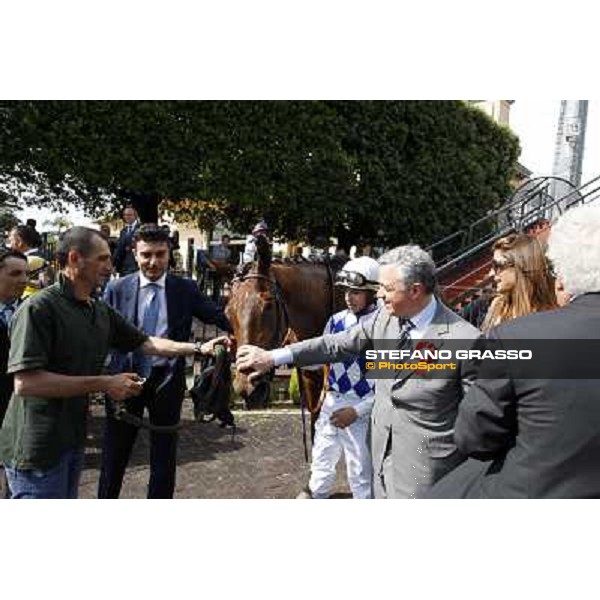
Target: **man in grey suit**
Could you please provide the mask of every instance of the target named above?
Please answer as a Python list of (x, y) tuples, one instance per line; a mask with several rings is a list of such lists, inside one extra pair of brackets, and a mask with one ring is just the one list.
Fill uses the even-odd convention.
[[(420, 339), (432, 340), (438, 346), (451, 339), (474, 340), (479, 336), (478, 330), (444, 306), (435, 296), (436, 280), (434, 263), (430, 256), (419, 247), (410, 245), (396, 248), (381, 256), (378, 295), (384, 306), (378, 309), (371, 318), (362, 320), (359, 326), (346, 331), (296, 343), (282, 349), (267, 351), (254, 346), (240, 346), (237, 358), (237, 368), (253, 373), (250, 380), (280, 364), (290, 363), (301, 366), (334, 362), (353, 356), (366, 349), (389, 349), (390, 340), (395, 340), (402, 349)], [(374, 478), (374, 498), (420, 498), (433, 483), (464, 460), (454, 444), (453, 435), (454, 422), (460, 402), (474, 375), (465, 364), (459, 363), (458, 369), (442, 379), (424, 379), (409, 375), (394, 379), (377, 379), (375, 389), (375, 400), (371, 418), (371, 448)]]

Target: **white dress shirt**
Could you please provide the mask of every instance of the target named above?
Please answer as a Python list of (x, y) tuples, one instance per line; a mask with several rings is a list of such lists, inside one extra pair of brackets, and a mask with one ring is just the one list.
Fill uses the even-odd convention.
[(435, 314), (437, 307), (437, 299), (432, 295), (431, 299), (427, 306), (415, 316), (410, 318), (415, 327), (409, 331), (409, 336), (411, 340), (419, 340), (423, 338), (427, 329), (431, 323)]

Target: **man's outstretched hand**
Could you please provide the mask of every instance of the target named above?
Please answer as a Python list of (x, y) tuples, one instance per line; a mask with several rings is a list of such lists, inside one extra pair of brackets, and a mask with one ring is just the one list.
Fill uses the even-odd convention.
[(247, 374), (251, 383), (265, 373), (269, 371), (275, 366), (272, 358), (270, 352), (259, 347), (250, 345), (243, 345), (238, 350), (236, 360), (236, 367), (242, 373)]

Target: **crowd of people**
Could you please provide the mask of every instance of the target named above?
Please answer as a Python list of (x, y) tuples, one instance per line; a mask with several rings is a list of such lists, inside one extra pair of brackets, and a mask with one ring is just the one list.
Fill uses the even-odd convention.
[[(373, 498), (493, 498), (599, 497), (600, 419), (596, 378), (566, 380), (562, 374), (525, 378), (508, 367), (492, 379), (478, 377), (477, 363), (464, 360), (448, 378), (424, 380), (407, 375), (375, 381), (373, 409), (370, 418), (370, 457), (373, 474)], [(590, 206), (570, 210), (553, 225), (546, 254), (539, 240), (519, 234), (496, 242), (491, 272), (497, 288), (484, 323), (485, 337), (503, 343), (510, 341), (600, 339), (600, 207)], [(282, 363), (304, 366), (350, 359), (366, 348), (389, 348), (385, 342), (396, 341), (398, 349), (425, 337), (429, 340), (477, 340), (481, 332), (444, 306), (436, 296), (435, 266), (427, 253), (415, 246), (402, 246), (381, 256), (378, 295), (383, 304), (372, 316), (349, 329), (270, 351), (248, 345), (238, 348), (237, 366), (255, 378)], [(573, 347), (565, 344), (558, 358), (566, 362)], [(313, 471), (318, 470), (313, 453)]]
[[(490, 274), (494, 285), (479, 329), (445, 306), (439, 295), (435, 264), (427, 252), (415, 245), (396, 247), (375, 259), (367, 255), (348, 261), (336, 275), (336, 284), (344, 289), (347, 308), (331, 316), (322, 336), (273, 350), (244, 345), (237, 350), (237, 367), (254, 379), (283, 364), (305, 367), (327, 365), (327, 382), (313, 444), (310, 481), (298, 497), (327, 498), (334, 484), (337, 464), (344, 455), (349, 486), (354, 498), (555, 497), (600, 497), (600, 481), (594, 468), (600, 452), (595, 379), (522, 378), (508, 368), (493, 379), (481, 378), (476, 361), (462, 360), (447, 377), (422, 379), (409, 373), (386, 379), (369, 379), (363, 356), (366, 349), (413, 348), (422, 340), (437, 347), (458, 339), (473, 348), (482, 337), (502, 344), (520, 339), (600, 339), (600, 207), (572, 208), (553, 225), (547, 247), (537, 238), (518, 232), (494, 243)], [(48, 286), (31, 260), (39, 257), (39, 234), (30, 226), (16, 226), (0, 256), (0, 420), (0, 461), (4, 466), (7, 493), (11, 498), (76, 498), (83, 465), (86, 419), (90, 393), (106, 394), (106, 417), (98, 498), (117, 498), (139, 428), (122, 414), (140, 419), (147, 410), (151, 426), (149, 498), (172, 498), (176, 487), (177, 431), (185, 389), (185, 356), (214, 354), (215, 345), (229, 342), (226, 336), (201, 344), (189, 342), (193, 317), (231, 331), (221, 306), (200, 292), (196, 283), (168, 272), (172, 246), (168, 231), (154, 224), (141, 224), (131, 206), (122, 213), (126, 224), (112, 249), (105, 232), (75, 226), (63, 235), (56, 250), (60, 271), (56, 283)], [(258, 237), (269, 239), (268, 225), (262, 220), (248, 238), (241, 262), (254, 260)], [(226, 236), (210, 259), (227, 262), (232, 258)]]

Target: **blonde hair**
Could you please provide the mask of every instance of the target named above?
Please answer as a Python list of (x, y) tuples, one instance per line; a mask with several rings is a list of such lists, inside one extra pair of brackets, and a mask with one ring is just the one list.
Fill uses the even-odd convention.
[(485, 332), (505, 321), (532, 313), (556, 308), (557, 304), (554, 289), (554, 282), (542, 244), (537, 238), (521, 233), (508, 235), (496, 241), (492, 250), (501, 252), (508, 265), (515, 268), (515, 286), (507, 292), (498, 293), (492, 301), (481, 328)]

